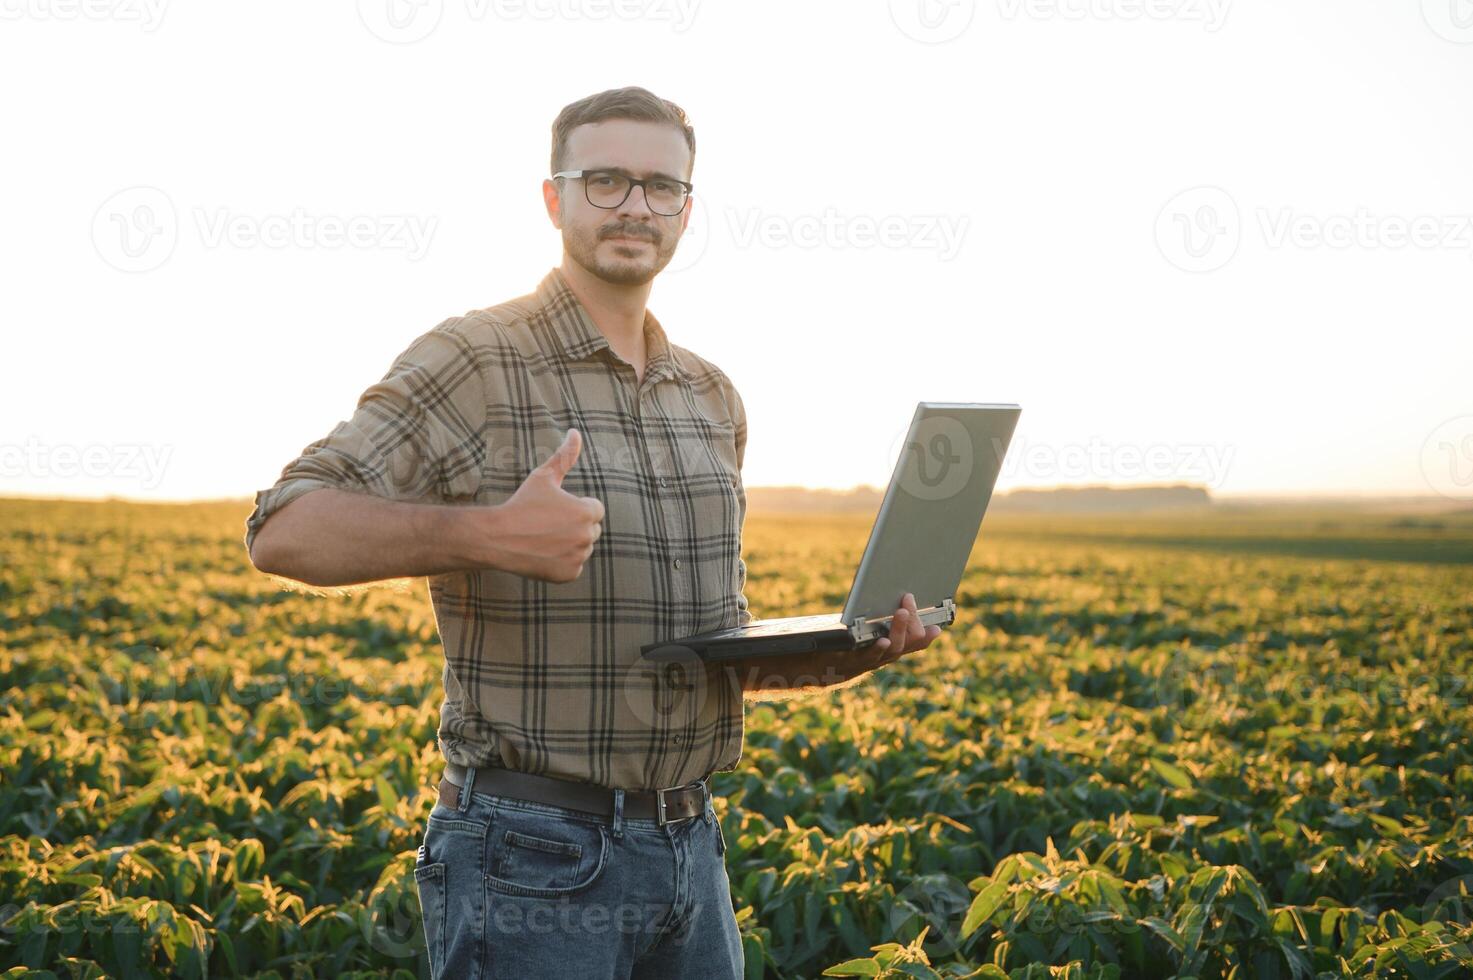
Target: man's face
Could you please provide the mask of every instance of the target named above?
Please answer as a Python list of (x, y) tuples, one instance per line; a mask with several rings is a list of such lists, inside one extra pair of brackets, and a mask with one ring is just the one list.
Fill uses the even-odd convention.
[[(689, 200), (680, 215), (666, 216), (650, 210), (642, 188), (632, 187), (623, 204), (610, 210), (589, 204), (582, 179), (565, 179), (551, 183), (559, 190), (555, 220), (562, 232), (565, 250), (577, 263), (597, 278), (618, 285), (641, 285), (649, 281), (670, 262), (692, 211)], [(579, 126), (569, 134), (562, 170), (618, 169), (637, 179), (659, 174), (689, 180), (690, 154), (683, 134), (671, 124), (616, 119)]]

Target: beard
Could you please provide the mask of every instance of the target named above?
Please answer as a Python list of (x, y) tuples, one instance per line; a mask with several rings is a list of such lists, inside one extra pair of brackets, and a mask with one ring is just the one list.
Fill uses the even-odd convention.
[[(574, 261), (595, 277), (612, 284), (629, 286), (646, 284), (672, 260), (680, 236), (651, 226), (614, 222), (593, 229), (563, 229), (564, 248)], [(630, 247), (620, 242), (606, 243), (607, 239), (620, 235), (628, 235), (646, 240), (649, 244)]]

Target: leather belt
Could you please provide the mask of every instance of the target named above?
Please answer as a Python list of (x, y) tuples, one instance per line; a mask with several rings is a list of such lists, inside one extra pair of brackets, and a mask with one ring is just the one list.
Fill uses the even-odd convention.
[[(498, 795), (575, 809), (612, 818), (614, 811), (614, 789), (593, 784), (494, 767), (476, 769), (472, 792)], [(657, 790), (624, 790), (623, 813), (625, 817), (653, 819), (660, 825), (703, 814), (710, 789), (703, 779), (683, 786)], [(439, 787), (439, 800), (448, 807), (458, 808), (461, 787), (442, 777)]]

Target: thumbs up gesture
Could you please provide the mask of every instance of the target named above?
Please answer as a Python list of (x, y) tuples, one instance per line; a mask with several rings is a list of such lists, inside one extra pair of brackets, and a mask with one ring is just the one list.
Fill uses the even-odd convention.
[(601, 532), (605, 506), (596, 498), (575, 496), (562, 489), (561, 482), (578, 459), (583, 438), (578, 430), (570, 427), (561, 445), (548, 460), (531, 471), (508, 501), (489, 509), (495, 513), (486, 543), (490, 566), (547, 582), (566, 583), (578, 578)]

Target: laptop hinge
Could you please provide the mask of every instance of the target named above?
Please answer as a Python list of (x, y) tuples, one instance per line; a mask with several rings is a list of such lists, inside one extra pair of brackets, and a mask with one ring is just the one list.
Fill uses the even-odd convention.
[[(857, 646), (877, 637), (888, 635), (889, 629), (889, 615), (870, 619), (858, 618), (849, 628)], [(947, 597), (938, 605), (921, 608), (917, 610), (918, 617), (923, 625), (936, 625), (944, 627), (955, 621), (956, 607), (952, 597)]]

